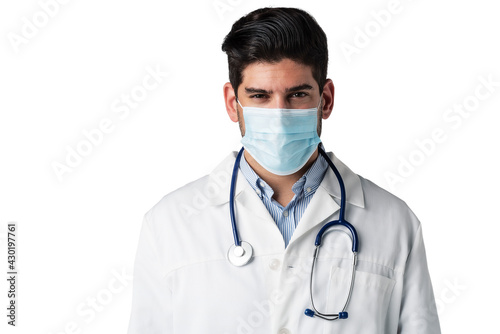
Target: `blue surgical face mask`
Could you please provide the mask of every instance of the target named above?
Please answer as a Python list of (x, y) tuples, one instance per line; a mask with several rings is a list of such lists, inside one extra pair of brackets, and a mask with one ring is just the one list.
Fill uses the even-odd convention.
[(318, 108), (321, 104), (321, 99), (317, 108), (301, 109), (263, 108), (253, 107), (244, 107), (238, 102), (243, 109), (243, 114), (245, 125), (245, 134), (241, 141), (245, 149), (263, 168), (276, 175), (290, 175), (301, 169), (307, 162), (314, 152), (321, 141), (317, 133)]

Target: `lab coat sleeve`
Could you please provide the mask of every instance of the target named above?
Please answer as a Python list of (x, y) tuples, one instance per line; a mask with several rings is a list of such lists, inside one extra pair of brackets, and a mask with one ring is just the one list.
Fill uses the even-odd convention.
[(404, 275), (403, 289), (398, 330), (398, 334), (441, 334), (440, 327), (434, 295), (428, 269), (421, 227), (418, 222), (418, 226), (411, 250), (407, 258)]
[(157, 246), (157, 240), (147, 213), (144, 217), (135, 261), (133, 283), (132, 308), (129, 325), (128, 334), (165, 334), (172, 333), (172, 312), (171, 299), (172, 295), (162, 271), (162, 268)]

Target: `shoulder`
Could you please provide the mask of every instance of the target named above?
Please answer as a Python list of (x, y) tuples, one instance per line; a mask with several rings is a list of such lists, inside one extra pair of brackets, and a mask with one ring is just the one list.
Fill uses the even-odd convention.
[(215, 203), (222, 203), (228, 195), (230, 185), (232, 164), (233, 166), (236, 152), (231, 152), (211, 173), (195, 180), (163, 196), (146, 214), (146, 218), (151, 221), (157, 221), (159, 220), (163, 222), (167, 221), (184, 221), (196, 216), (210, 207)]
[(370, 213), (370, 216), (376, 217), (380, 222), (375, 223), (375, 224), (391, 230), (397, 233), (405, 232), (408, 236), (409, 241), (411, 240), (420, 228), (420, 222), (414, 213), (406, 202), (400, 198), (379, 186), (373, 182), (358, 175), (362, 185), (365, 203), (365, 209)]
[(207, 202), (207, 198), (203, 195), (203, 190), (209, 181), (209, 175), (206, 175), (185, 185), (165, 195), (154, 205), (146, 213), (146, 218), (152, 222), (155, 221), (165, 221), (168, 216), (170, 221), (172, 217), (181, 218), (185, 218), (189, 216), (191, 212), (203, 209)]
[[(330, 156), (342, 177), (345, 185), (347, 202), (351, 204), (365, 215), (379, 220), (392, 218), (388, 220), (402, 222), (403, 219), (408, 220), (412, 224), (417, 223), (416, 218), (408, 206), (406, 202), (373, 182), (354, 172), (336, 156), (329, 152)], [(339, 183), (333, 173), (329, 171), (325, 176), (323, 186), (332, 194), (338, 198), (340, 197), (337, 184)]]
[(370, 180), (358, 175), (359, 179), (360, 179), (365, 197), (365, 201), (374, 202), (381, 204), (388, 205), (388, 207), (397, 208), (403, 208), (408, 207), (405, 201), (376, 184)]

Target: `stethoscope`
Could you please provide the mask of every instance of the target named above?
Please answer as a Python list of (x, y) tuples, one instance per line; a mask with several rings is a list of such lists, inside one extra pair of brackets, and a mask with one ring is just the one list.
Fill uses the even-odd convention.
[[(341, 193), (339, 219), (329, 222), (322, 227), (318, 233), (315, 240), (315, 247), (310, 277), (310, 296), (312, 309), (305, 309), (305, 315), (311, 317), (315, 316), (327, 320), (345, 319), (348, 317), (347, 306), (351, 298), (355, 277), (355, 270), (357, 262), (357, 255), (359, 243), (357, 233), (354, 227), (344, 218), (345, 214), (345, 200), (346, 202), (345, 187), (342, 178), (336, 167), (323, 149), (320, 144), (318, 148), (319, 153), (324, 157), (335, 174), (339, 183)], [(319, 255), (323, 235), (326, 231), (335, 226), (344, 226), (350, 231), (350, 235), (353, 255), (351, 281), (348, 295), (342, 311), (333, 314), (321, 313), (316, 308), (313, 299), (313, 275), (316, 262)], [(230, 210), (231, 223), (233, 231), (234, 243), (228, 251), (227, 256), (230, 263), (236, 266), (243, 266), (251, 261), (253, 254), (253, 248), (249, 243), (241, 240), (237, 229), (234, 208), (234, 194), (239, 165), (244, 148), (241, 148), (235, 160), (231, 181), (229, 206)], [(343, 230), (335, 229), (331, 231), (339, 231), (345, 233)]]

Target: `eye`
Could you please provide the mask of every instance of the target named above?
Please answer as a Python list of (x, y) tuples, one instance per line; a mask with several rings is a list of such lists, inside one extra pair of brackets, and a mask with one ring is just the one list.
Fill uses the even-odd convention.
[(259, 99), (267, 98), (266, 97), (266, 95), (264, 94), (253, 94), (255, 95), (251, 95), (250, 98)]
[(308, 94), (304, 92), (294, 92), (296, 93), (292, 93), (291, 96), (293, 98), (299, 98), (306, 97)]

